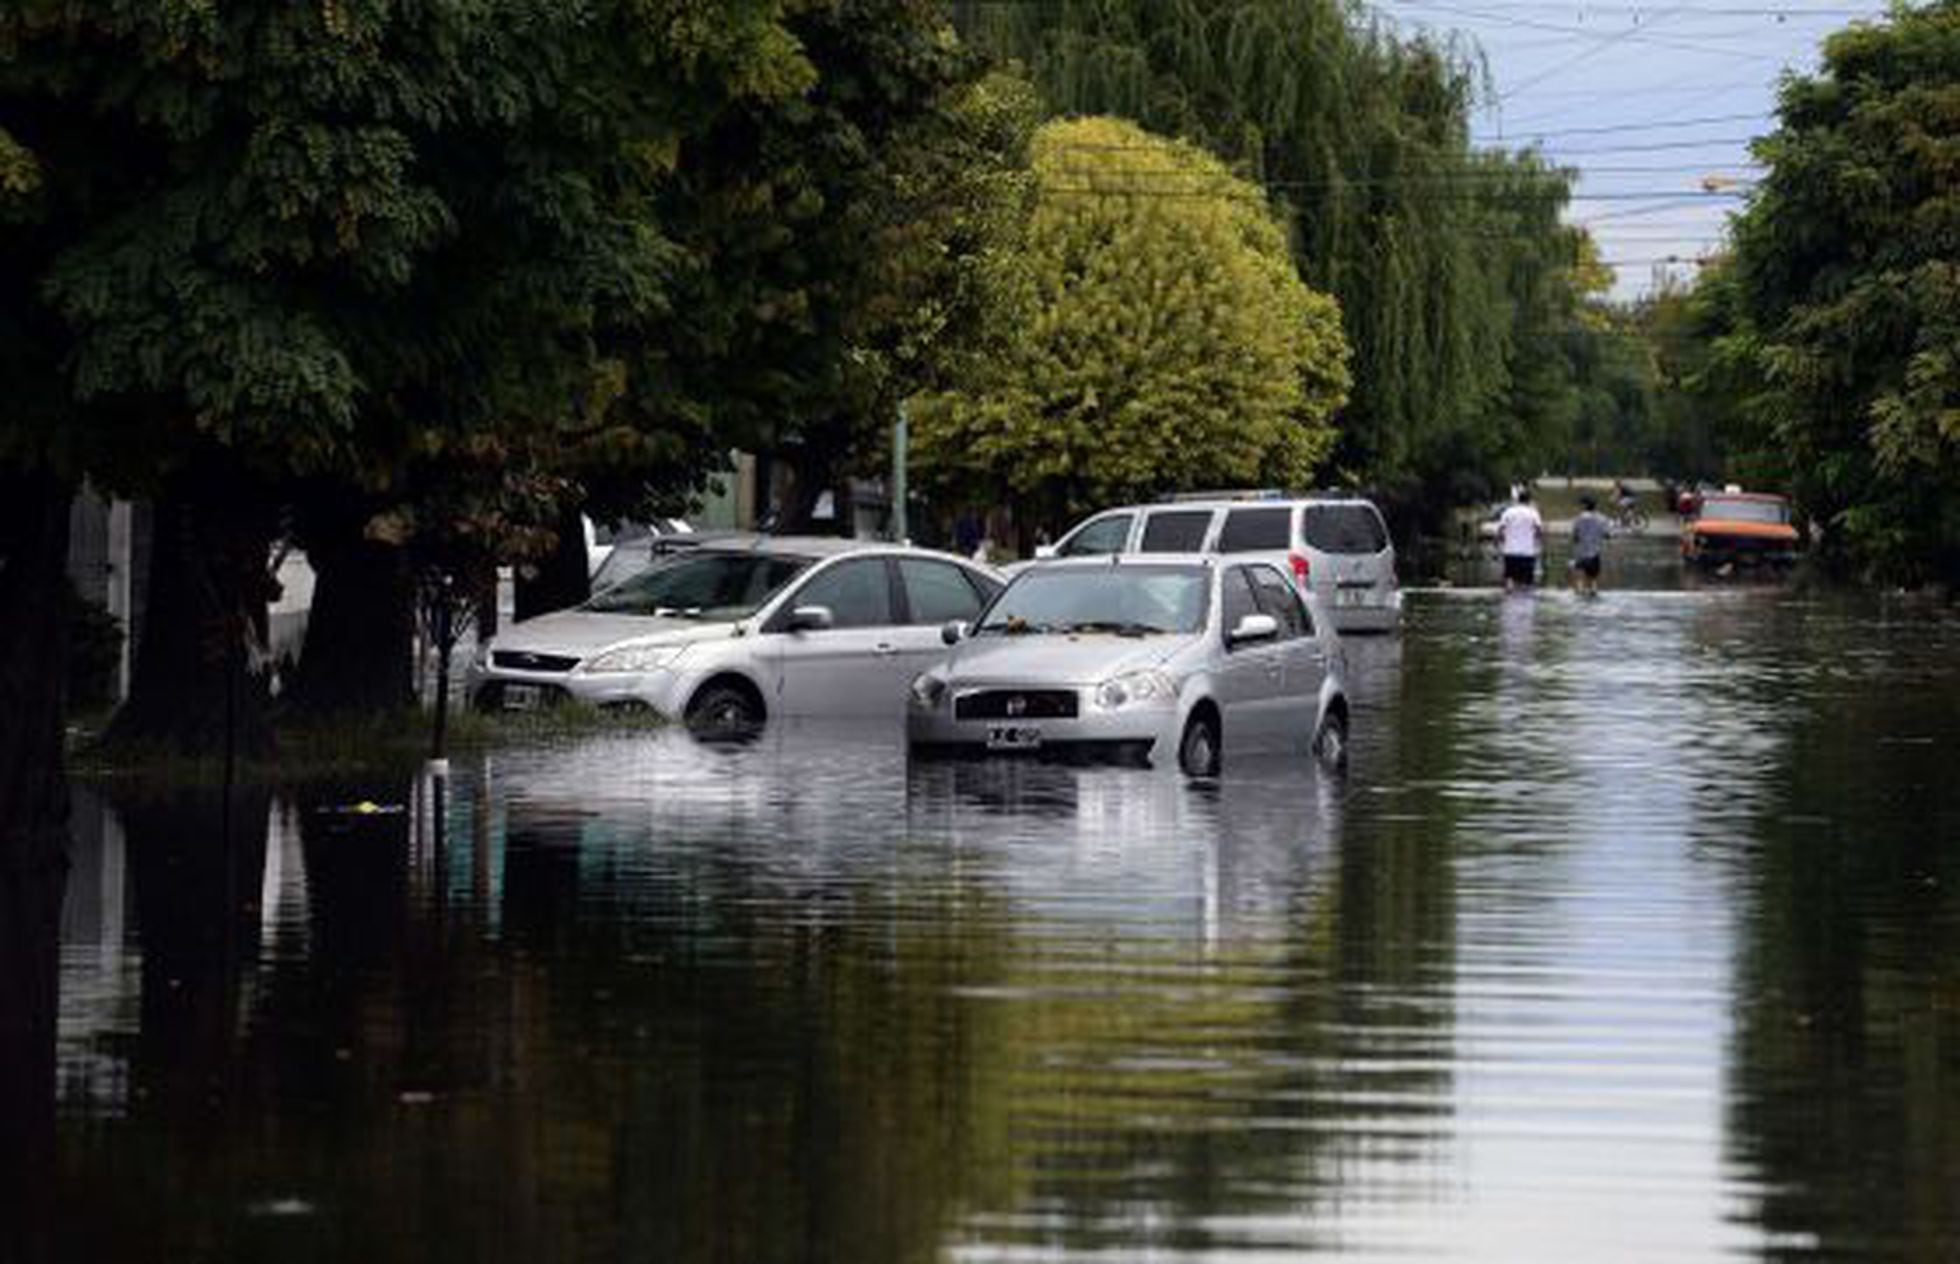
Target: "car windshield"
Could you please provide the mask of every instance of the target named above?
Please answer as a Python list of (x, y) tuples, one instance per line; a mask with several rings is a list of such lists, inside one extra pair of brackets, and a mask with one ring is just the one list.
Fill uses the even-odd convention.
[(710, 553), (690, 555), (647, 569), (593, 596), (581, 608), (592, 612), (684, 617), (721, 622), (750, 616), (812, 562), (804, 557), (751, 553)]
[(1170, 633), (1187, 634), (1202, 630), (1207, 613), (1209, 573), (1201, 567), (1113, 566), (1030, 570), (1017, 577), (987, 609), (977, 629), (980, 634), (1100, 633), (1135, 636)]
[(1703, 503), (1700, 516), (1705, 519), (1774, 524), (1782, 524), (1788, 521), (1788, 506), (1781, 501), (1726, 497), (1706, 497)]

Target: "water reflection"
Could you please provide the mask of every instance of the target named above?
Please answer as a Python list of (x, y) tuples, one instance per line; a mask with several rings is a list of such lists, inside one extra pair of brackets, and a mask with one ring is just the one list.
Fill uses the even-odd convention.
[(889, 729), (782, 725), (748, 747), (703, 747), (678, 734), (615, 736), (482, 757), (447, 782), (314, 784), (222, 804), (206, 790), (85, 804), (64, 917), (59, 1055), (64, 1259), (976, 1259), (1378, 1252), (1477, 1258), (1689, 1258), (1818, 1250), (1912, 1259), (1952, 1254), (1956, 951), (1955, 790), (1938, 774), (1960, 731), (1952, 625), (1942, 618), (1759, 588), (1663, 593), (1417, 594), (1404, 635), (1349, 646), (1357, 728), (1349, 776), (1324, 779), (1301, 759), (1236, 761), (1215, 787), (1158, 772), (1016, 763), (909, 763)]

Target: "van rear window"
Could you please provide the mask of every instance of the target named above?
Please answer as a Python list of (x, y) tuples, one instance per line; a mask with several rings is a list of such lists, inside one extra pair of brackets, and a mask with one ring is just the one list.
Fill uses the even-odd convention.
[(1387, 547), (1386, 531), (1378, 515), (1372, 507), (1362, 504), (1307, 505), (1303, 512), (1302, 535), (1309, 547), (1331, 554), (1376, 554)]
[(1292, 511), (1291, 506), (1230, 510), (1221, 531), (1218, 546), (1219, 553), (1237, 553), (1259, 551), (1283, 551), (1289, 549)]

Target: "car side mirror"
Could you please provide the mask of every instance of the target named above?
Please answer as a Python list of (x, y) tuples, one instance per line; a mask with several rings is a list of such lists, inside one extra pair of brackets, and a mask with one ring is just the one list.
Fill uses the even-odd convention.
[(834, 615), (831, 607), (820, 605), (797, 606), (792, 610), (786, 626), (789, 632), (796, 632), (828, 630), (834, 626)]
[(1057, 546), (1050, 544), (1036, 546), (1034, 557), (1038, 560), (1049, 560), (1058, 556)]
[(963, 620), (953, 620), (946, 623), (940, 628), (940, 636), (943, 644), (950, 646), (955, 645), (969, 634), (969, 624)]
[(1244, 615), (1227, 640), (1233, 646), (1274, 639), (1278, 636), (1279, 628), (1278, 622), (1273, 616), (1261, 613)]

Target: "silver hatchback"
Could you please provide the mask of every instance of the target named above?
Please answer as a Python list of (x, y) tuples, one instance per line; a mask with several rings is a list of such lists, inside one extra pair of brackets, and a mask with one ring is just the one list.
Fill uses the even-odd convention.
[(1192, 776), (1216, 775), (1226, 750), (1310, 749), (1336, 768), (1345, 762), (1348, 722), (1340, 641), (1279, 568), (1264, 562), (1187, 556), (1060, 561), (1021, 571), (970, 628), (948, 627), (951, 657), (912, 681), (907, 735), (914, 750), (1019, 753), (1089, 750), (1177, 765)]
[(945, 654), (940, 628), (949, 621), (973, 618), (1002, 586), (997, 572), (962, 559), (921, 549), (830, 538), (728, 537), (704, 544), (631, 576), (579, 606), (519, 623), (494, 637), (471, 666), (468, 695), (479, 709), (522, 710), (567, 700), (606, 707), (647, 708), (705, 732), (727, 735), (750, 731), (776, 716), (899, 717), (908, 680)]

